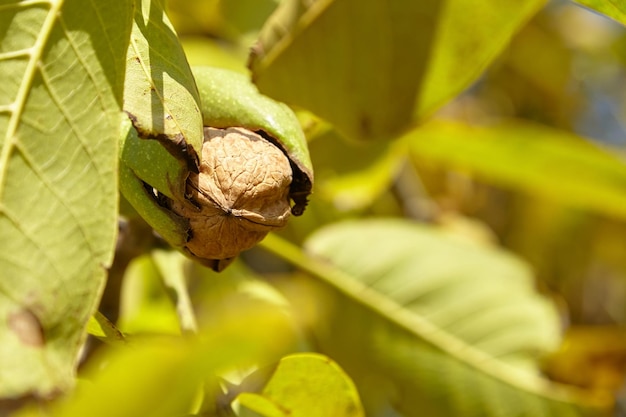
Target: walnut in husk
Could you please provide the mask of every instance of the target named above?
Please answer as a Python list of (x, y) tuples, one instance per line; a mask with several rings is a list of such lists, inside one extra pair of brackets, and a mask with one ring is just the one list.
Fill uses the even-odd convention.
[[(242, 251), (250, 248), (263, 239), (267, 233), (285, 226), (291, 212), (289, 192), (292, 181), (292, 170), (289, 160), (283, 151), (255, 132), (242, 128), (219, 129), (206, 127), (199, 173), (191, 173), (187, 181), (187, 193), (185, 201), (173, 201), (171, 208), (175, 213), (190, 220), (190, 239), (185, 247), (196, 257), (207, 260), (229, 261)], [(211, 265), (216, 269), (221, 269), (220, 262)]]

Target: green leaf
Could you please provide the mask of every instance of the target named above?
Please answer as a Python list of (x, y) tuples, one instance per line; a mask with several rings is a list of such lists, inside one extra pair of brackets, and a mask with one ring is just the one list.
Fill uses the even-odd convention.
[(127, 69), (124, 96), (124, 109), (134, 127), (124, 126), (124, 133), (121, 137), (120, 189), (125, 198), (142, 217), (171, 245), (180, 248), (188, 241), (189, 222), (177, 216), (156, 201), (152, 188), (171, 199), (183, 199), (186, 191), (186, 182), (190, 169), (197, 170), (203, 141), (202, 117), (199, 106), (200, 101), (193, 77), (181, 45), (160, 0), (135, 0), (136, 7), (130, 43), (127, 53)]
[(96, 311), (93, 316), (89, 320), (86, 329), (89, 334), (110, 345), (124, 345), (126, 341), (125, 337), (121, 331), (99, 311)]
[(602, 408), (610, 406), (569, 387), (553, 384), (540, 377), (537, 371), (537, 362), (541, 354), (554, 347), (558, 337), (558, 319), (552, 306), (533, 291), (531, 277), (526, 266), (514, 257), (493, 248), (483, 247), (419, 224), (404, 220), (348, 221), (322, 229), (308, 240), (306, 247), (316, 258), (306, 257), (295, 248), (273, 236), (268, 236), (262, 246), (291, 261), (316, 277), (286, 284), (293, 305), (311, 329), (319, 350), (336, 360), (354, 380), (368, 409), (377, 410), (389, 403), (404, 416), (505, 416), (561, 416), (600, 415)]
[(166, 292), (163, 283), (163, 278), (151, 254), (147, 253), (134, 259), (125, 270), (120, 300), (120, 312), (117, 326), (127, 335), (138, 334), (181, 335), (180, 321), (174, 304), (171, 297)]
[(238, 127), (243, 127), (253, 131), (262, 130), (274, 138), (287, 154), (292, 162), (297, 166), (305, 177), (301, 181), (308, 181), (307, 195), (313, 183), (313, 170), (305, 137), (294, 113), (289, 107), (259, 93), (255, 85), (251, 83), (246, 75), (220, 68), (206, 67), (194, 67), (193, 70), (202, 100), (201, 106), (204, 125), (217, 128)]
[(132, 4), (126, 1), (95, 2), (50, 0), (37, 2), (4, 1), (0, 6), (0, 71), (3, 75), (0, 91), (0, 358), (0, 397), (32, 395), (45, 397), (67, 390), (73, 385), (75, 366), (88, 319), (93, 313), (104, 283), (105, 271), (112, 260), (117, 228), (117, 161), (125, 62), (124, 57), (130, 33)]
[(163, 284), (176, 307), (177, 314), (182, 332), (190, 334), (197, 333), (198, 329), (195, 315), (188, 291), (185, 271), (185, 267), (188, 260), (179, 252), (157, 249), (151, 252), (152, 259), (160, 273)]
[(265, 341), (267, 326), (273, 324), (274, 318), (261, 311), (241, 311), (236, 319), (243, 320), (245, 326), (232, 319), (220, 320), (203, 329), (199, 337), (180, 338), (176, 337), (154, 337), (143, 340), (137, 340), (123, 348), (105, 351), (84, 370), (83, 377), (87, 382), (67, 398), (52, 405), (49, 415), (68, 417), (131, 417), (142, 416), (161, 417), (181, 416), (189, 413), (204, 381), (214, 379), (216, 375), (259, 363), (263, 365), (276, 360), (275, 343)]
[(382, 141), (363, 143), (350, 142), (341, 137), (335, 129), (326, 129), (311, 137), (309, 147), (314, 165), (316, 169), (316, 200), (323, 199), (331, 203), (338, 209), (342, 211), (359, 210), (370, 207), (379, 196), (388, 190), (406, 159), (406, 146), (400, 142), (393, 143)]
[(544, 0), (493, 0), (477, 2), (469, 0), (429, 1), (400, 0), (392, 2), (381, 0), (329, 0), (310, 2), (290, 0), (282, 2), (263, 29), (251, 61), (253, 77), (261, 92), (284, 102), (306, 108), (329, 121), (351, 139), (394, 138), (413, 122), (431, 113), (474, 81), (484, 69), (504, 48), (511, 37), (543, 4)]
[(626, 163), (612, 150), (571, 134), (542, 126), (518, 122), (489, 127), (474, 127), (458, 123), (435, 122), (423, 126), (405, 135), (414, 156), (455, 168), (469, 171), (493, 183), (518, 188), (569, 205), (620, 218), (626, 218)]
[(281, 359), (261, 394), (245, 393), (240, 394), (237, 399), (242, 407), (239, 416), (284, 417), (364, 417), (357, 390), (351, 380), (335, 362), (322, 355), (309, 353), (291, 355)]
[(626, 25), (626, 3), (622, 0), (575, 0), (575, 2), (594, 10), (611, 18), (624, 25)]
[[(146, 152), (153, 155), (153, 160), (126, 158), (125, 163), (138, 173), (139, 177), (166, 195), (173, 193), (179, 196), (184, 194), (188, 166), (196, 165), (202, 148), (203, 136), (202, 117), (199, 106), (199, 98), (194, 79), (179, 41), (160, 0), (135, 0), (136, 8), (131, 38), (127, 56), (127, 69), (124, 96), (124, 107), (140, 137), (146, 139), (156, 139), (170, 154), (162, 155), (153, 149), (155, 145), (145, 140)], [(162, 159), (173, 157), (179, 160), (179, 169), (168, 177), (164, 175), (155, 175), (154, 163), (173, 165), (173, 163)], [(147, 173), (153, 173), (149, 178), (142, 178)]]

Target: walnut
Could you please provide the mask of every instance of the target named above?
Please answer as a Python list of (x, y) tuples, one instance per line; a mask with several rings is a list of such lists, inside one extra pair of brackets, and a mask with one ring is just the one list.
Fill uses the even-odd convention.
[(208, 260), (228, 260), (235, 257), (242, 251), (250, 248), (264, 238), (267, 233), (285, 226), (291, 212), (289, 192), (292, 179), (292, 171), (289, 160), (280, 149), (258, 134), (243, 128), (220, 129), (205, 127), (201, 163), (198, 175), (192, 172), (188, 178), (186, 201), (172, 201), (170, 209), (179, 215), (188, 219), (190, 224), (190, 239), (185, 247), (196, 257)]

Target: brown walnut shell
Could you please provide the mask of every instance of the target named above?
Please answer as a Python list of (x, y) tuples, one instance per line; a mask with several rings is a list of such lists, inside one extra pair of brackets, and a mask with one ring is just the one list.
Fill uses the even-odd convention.
[[(230, 260), (242, 251), (250, 248), (264, 238), (267, 233), (285, 226), (291, 213), (289, 193), (292, 180), (292, 171), (289, 160), (280, 149), (258, 134), (243, 128), (220, 129), (205, 127), (201, 162), (199, 173), (191, 173), (187, 181), (187, 193), (185, 201), (172, 201), (171, 210), (190, 221), (190, 238), (186, 246), (187, 250), (197, 257), (206, 260)], [(229, 263), (204, 262), (218, 270)]]

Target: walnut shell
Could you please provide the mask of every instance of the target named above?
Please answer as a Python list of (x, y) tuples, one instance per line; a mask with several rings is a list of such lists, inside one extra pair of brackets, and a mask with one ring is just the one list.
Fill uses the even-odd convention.
[(235, 257), (242, 251), (250, 248), (264, 238), (267, 233), (285, 226), (291, 212), (289, 195), (292, 178), (292, 171), (288, 157), (278, 148), (258, 134), (243, 128), (220, 129), (205, 127), (201, 163), (198, 175), (192, 172), (188, 178), (186, 200), (171, 202), (172, 211), (188, 219), (191, 231), (186, 247), (196, 257), (208, 260), (227, 260)]

